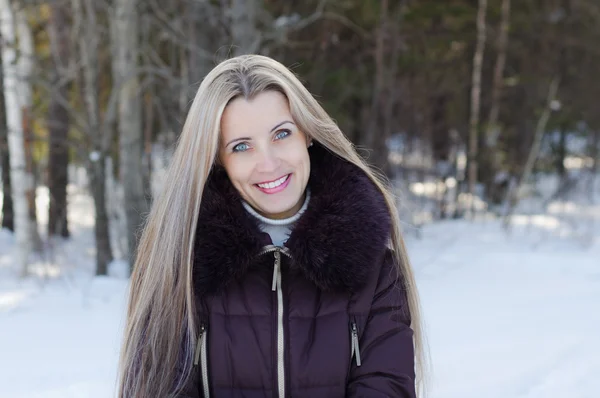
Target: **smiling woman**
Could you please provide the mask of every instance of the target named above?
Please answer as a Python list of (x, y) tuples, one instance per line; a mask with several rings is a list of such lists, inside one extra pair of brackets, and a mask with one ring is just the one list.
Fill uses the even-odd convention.
[(227, 145), (221, 145), (219, 157), (231, 182), (244, 200), (263, 216), (274, 219), (287, 218), (296, 214), (303, 204), (310, 171), (310, 161), (308, 151), (310, 140), (294, 123), (286, 97), (278, 91), (266, 91), (249, 100), (239, 97), (231, 101), (226, 108), (221, 119), (221, 141)]
[(419, 302), (414, 278), (401, 235), (395, 201), (383, 178), (371, 170), (327, 113), (289, 70), (269, 57), (251, 55), (233, 58), (219, 64), (204, 79), (193, 102), (166, 178), (166, 186), (154, 203), (141, 239), (132, 277), (126, 328), (121, 351), (119, 397), (312, 397), (416, 397), (423, 369)]

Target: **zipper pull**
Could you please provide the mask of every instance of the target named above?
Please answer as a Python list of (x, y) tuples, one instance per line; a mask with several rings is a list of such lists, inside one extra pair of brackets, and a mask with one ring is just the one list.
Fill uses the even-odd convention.
[(352, 352), (351, 356), (352, 358), (355, 354), (356, 356), (356, 361), (357, 367), (361, 367), (361, 360), (359, 343), (358, 332), (357, 327), (355, 322), (353, 322), (352, 325), (351, 338), (352, 336)]
[(204, 324), (202, 324), (200, 328), (200, 333), (198, 337), (195, 353), (194, 360), (194, 366), (198, 366), (201, 351), (202, 343), (204, 337), (205, 331), (206, 330)]
[(278, 276), (280, 266), (281, 258), (281, 254), (279, 250), (278, 250), (274, 252), (274, 258), (275, 258), (273, 275), (272, 284), (272, 291), (276, 291), (277, 290)]

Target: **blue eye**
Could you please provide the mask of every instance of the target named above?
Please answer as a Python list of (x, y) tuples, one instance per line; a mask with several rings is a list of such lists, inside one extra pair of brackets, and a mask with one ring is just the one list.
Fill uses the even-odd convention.
[(280, 130), (275, 136), (276, 139), (281, 139), (285, 138), (291, 134), (292, 133), (288, 130)]
[(249, 149), (249, 146), (245, 143), (241, 143), (234, 146), (235, 147), (231, 150), (234, 152), (243, 152)]

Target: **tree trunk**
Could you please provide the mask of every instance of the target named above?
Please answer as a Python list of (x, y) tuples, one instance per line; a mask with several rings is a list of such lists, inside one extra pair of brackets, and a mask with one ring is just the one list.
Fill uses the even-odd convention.
[(384, 172), (388, 172), (387, 167), (388, 163), (387, 138), (384, 128), (383, 116), (381, 111), (384, 106), (384, 99), (386, 79), (385, 50), (385, 42), (388, 25), (387, 21), (389, 9), (389, 0), (381, 0), (379, 22), (377, 29), (374, 55), (375, 71), (370, 111), (368, 114), (368, 120), (366, 124), (365, 145), (372, 153), (368, 160), (372, 164), (376, 166)]
[(189, 98), (193, 100), (197, 87), (200, 82), (212, 68), (214, 64), (213, 60), (209, 57), (207, 57), (205, 52), (212, 53), (214, 48), (217, 47), (210, 37), (214, 36), (215, 24), (215, 11), (209, 1), (205, 0), (203, 1), (196, 1), (188, 3), (189, 10), (188, 29), (190, 41), (193, 49), (188, 59), (189, 64), (187, 68), (189, 75), (189, 79), (192, 84), (189, 93)]
[(558, 174), (560, 178), (561, 182), (565, 179), (566, 173), (565, 160), (567, 156), (567, 143), (568, 125), (565, 123), (561, 123), (559, 134), (559, 141), (556, 148), (556, 155), (555, 166)]
[(502, 0), (502, 10), (501, 15), (500, 32), (497, 41), (497, 51), (498, 53), (494, 70), (491, 107), (486, 130), (486, 142), (487, 146), (492, 148), (496, 145), (500, 131), (498, 124), (500, 106), (500, 102), (502, 91), (504, 84), (504, 71), (506, 62), (508, 42), (508, 37), (510, 22), (510, 14), (511, 0)]
[(593, 133), (592, 142), (590, 150), (590, 156), (592, 160), (591, 170), (593, 175), (596, 176), (599, 170), (599, 166), (600, 158), (599, 160), (600, 150), (600, 130), (596, 129)]
[(106, 195), (106, 158), (104, 154), (99, 154), (97, 160), (91, 162), (88, 170), (90, 177), (90, 188), (94, 200), (95, 212), (95, 227), (96, 249), (96, 275), (107, 275), (108, 271), (108, 264), (113, 260), (109, 229), (109, 219), (107, 210)]
[(487, 0), (479, 0), (477, 19), (477, 42), (473, 62), (471, 97), (471, 109), (469, 135), (469, 154), (468, 158), (469, 168), (469, 192), (470, 196), (469, 205), (469, 212), (473, 212), (475, 189), (478, 176), (478, 148), (479, 117), (481, 97), (481, 87), (483, 60), (486, 40), (486, 24)]
[(432, 123), (431, 128), (431, 146), (433, 154), (433, 157), (436, 162), (443, 161), (445, 162), (449, 160), (452, 144), (450, 133), (450, 127), (447, 118), (447, 109), (449, 101), (449, 97), (447, 93), (443, 92), (439, 92), (434, 95), (430, 102), (432, 110), (430, 118)]
[(11, 183), (10, 170), (10, 156), (8, 144), (8, 133), (5, 108), (3, 82), (0, 78), (0, 158), (2, 174), (3, 203), (2, 208), (2, 223), (0, 228), (6, 228), (9, 230), (14, 232), (14, 218)]
[(41, 248), (41, 243), (37, 229), (36, 193), (35, 162), (33, 156), (33, 138), (31, 128), (30, 115), (28, 106), (24, 106), (21, 110), (21, 121), (23, 130), (24, 144), (24, 149), (26, 161), (26, 172), (30, 177), (31, 183), (31, 187), (27, 192), (28, 213), (32, 230), (33, 247), (36, 251)]
[(499, 168), (499, 157), (497, 151), (497, 144), (501, 129), (499, 125), (499, 120), (500, 103), (504, 82), (504, 71), (506, 62), (510, 22), (511, 0), (502, 0), (501, 13), (500, 31), (497, 42), (497, 51), (498, 53), (494, 70), (491, 107), (486, 130), (485, 141), (489, 164), (489, 170), (488, 177), (486, 181), (486, 195), (489, 201), (496, 174)]
[(262, 38), (261, 33), (257, 26), (258, 15), (262, 8), (262, 0), (231, 0), (231, 5), (229, 10), (231, 23), (230, 26), (231, 41), (233, 45), (232, 51), (234, 55), (238, 55), (254, 53), (258, 52)]
[(21, 97), (21, 121), (25, 148), (26, 170), (30, 183), (26, 194), (27, 198), (31, 233), (31, 248), (37, 251), (41, 250), (42, 244), (38, 230), (37, 223), (36, 198), (35, 162), (33, 156), (33, 133), (31, 125), (31, 110), (33, 106), (33, 97), (31, 83), (31, 76), (33, 69), (34, 50), (33, 35), (30, 27), (27, 21), (25, 13), (21, 8), (15, 11), (15, 19), (18, 36), (19, 56), (18, 60), (19, 78), (18, 82), (19, 86), (18, 92)]
[(113, 49), (115, 53), (113, 57), (113, 68), (115, 81), (119, 90), (118, 127), (120, 147), (120, 177), (124, 190), (124, 202), (126, 219), (128, 251), (130, 264), (134, 262), (138, 238), (138, 232), (149, 209), (145, 189), (149, 186), (144, 167), (144, 137), (142, 125), (142, 108), (139, 81), (137, 74), (139, 41), (138, 36), (138, 20), (135, 0), (117, 0), (115, 4), (115, 16), (113, 20)]
[(21, 277), (27, 276), (29, 259), (32, 239), (27, 200), (27, 193), (31, 188), (31, 181), (26, 172), (26, 160), (24, 148), (24, 142), (21, 109), (23, 99), (19, 92), (20, 89), (15, 41), (15, 19), (9, 0), (0, 0), (0, 33), (3, 39), (2, 58), (5, 104), (8, 133), (8, 141), (10, 153), (10, 165), (14, 208), (15, 212), (15, 226), (17, 249), (16, 263)]
[(106, 205), (106, 176), (105, 169), (107, 148), (110, 142), (105, 135), (107, 123), (101, 124), (100, 119), (100, 108), (98, 102), (98, 42), (99, 36), (94, 6), (91, 0), (73, 0), (72, 2), (77, 26), (81, 27), (82, 31), (78, 36), (79, 51), (83, 70), (83, 89), (88, 121), (90, 127), (88, 132), (92, 146), (90, 154), (90, 164), (88, 168), (90, 179), (90, 187), (94, 201), (95, 209), (96, 269), (96, 275), (107, 275), (108, 264), (112, 259), (112, 252), (108, 224), (108, 217)]
[(53, 57), (53, 85), (48, 109), (47, 120), (49, 135), (48, 181), (49, 197), (48, 236), (59, 235), (63, 237), (69, 237), (69, 232), (67, 218), (67, 193), (69, 156), (67, 141), (69, 126), (69, 113), (61, 104), (60, 100), (69, 98), (70, 82), (62, 83), (61, 78), (70, 58), (69, 37), (70, 28), (67, 21), (67, 11), (64, 5), (56, 2), (51, 3), (49, 34), (51, 49)]
[[(567, 156), (567, 137), (571, 127), (569, 121), (563, 119), (559, 127), (559, 141), (556, 150), (556, 158), (555, 163), (557, 172), (560, 178), (561, 183), (565, 180), (567, 172), (564, 161)], [(559, 61), (559, 78), (562, 86), (566, 88), (572, 83), (570, 68), (572, 64), (570, 46), (565, 40), (560, 44)], [(566, 35), (574, 29), (571, 23), (571, 0), (561, 0), (560, 5), (561, 9), (564, 14), (559, 24), (560, 30)]]

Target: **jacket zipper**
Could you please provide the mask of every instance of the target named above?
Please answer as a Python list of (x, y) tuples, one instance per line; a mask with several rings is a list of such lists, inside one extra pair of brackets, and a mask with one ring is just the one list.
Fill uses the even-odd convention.
[(281, 398), (285, 398), (285, 341), (283, 319), (284, 310), (283, 303), (282, 281), (281, 264), (281, 253), (291, 257), (287, 248), (271, 245), (265, 247), (261, 254), (272, 252), (274, 253), (274, 266), (272, 284), (272, 291), (276, 292), (277, 298), (277, 368), (278, 390), (278, 396)]
[(354, 356), (355, 358), (357, 367), (361, 367), (361, 361), (359, 341), (358, 333), (358, 329), (355, 321), (354, 320), (351, 324), (351, 361)]
[(275, 260), (273, 282), (273, 291), (277, 291), (277, 354), (278, 383), (279, 391), (279, 398), (285, 398), (285, 378), (284, 355), (284, 338), (283, 315), (283, 299), (282, 286), (281, 263), (281, 253), (277, 250), (274, 254)]
[(208, 331), (204, 324), (202, 324), (200, 330), (201, 332), (198, 339), (195, 356), (194, 365), (198, 365), (199, 360), (200, 362), (200, 367), (204, 397), (205, 398), (210, 398), (210, 393), (208, 381), (208, 375), (207, 352), (207, 345)]

